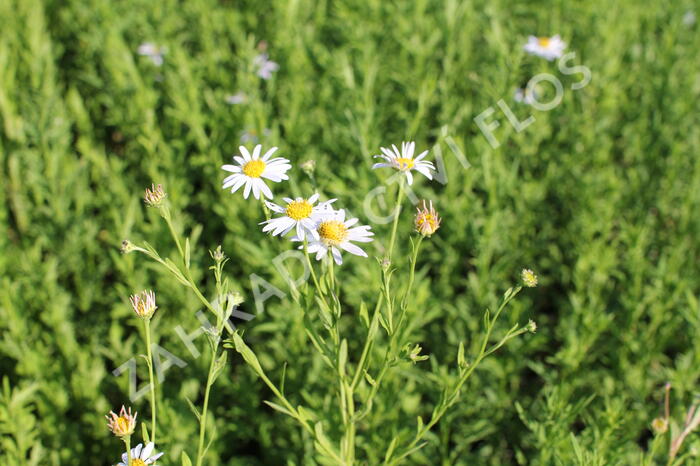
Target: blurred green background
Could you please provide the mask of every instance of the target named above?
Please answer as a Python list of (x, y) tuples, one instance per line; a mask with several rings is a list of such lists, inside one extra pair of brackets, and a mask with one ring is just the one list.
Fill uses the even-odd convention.
[[(226, 268), (231, 280), (247, 299), (241, 310), (255, 314), (248, 274), (254, 273), (287, 290), (270, 261), (289, 244), (260, 233), (261, 206), (221, 190), (222, 170), (243, 139), (281, 147), (279, 154), (292, 160), (291, 183), (273, 187), (276, 194), (308, 195), (313, 188), (297, 164), (314, 159), (319, 190), (369, 223), (362, 206), (366, 194), (390, 176), (370, 168), (379, 147), (409, 139), (443, 157), (448, 180), (445, 185), (420, 178), (413, 187), (418, 197), (432, 199), (443, 218), (443, 227), (424, 247), (419, 269), (413, 337), (432, 358), (420, 368), (439, 372), (454, 364), (459, 341), (475, 346), (484, 308), (495, 305), (524, 266), (538, 271), (541, 286), (522, 295), (500, 324), (502, 329), (534, 319), (539, 331), (512, 342), (474, 374), (457, 405), (408, 464), (638, 464), (652, 439), (650, 421), (659, 414), (663, 383), (672, 382), (672, 413), (679, 420), (692, 401), (700, 372), (700, 215), (700, 116), (700, 35), (694, 17), (697, 1), (455, 1), (172, 1), (3, 0), (0, 4), (0, 227), (0, 461), (5, 464), (114, 464), (121, 448), (105, 427), (104, 414), (128, 401), (128, 377), (111, 372), (143, 349), (141, 330), (128, 305), (128, 295), (144, 288), (156, 289), (160, 308), (153, 324), (160, 344), (188, 364), (170, 369), (161, 391), (163, 464), (176, 464), (180, 450), (195, 450), (197, 426), (184, 397), (199, 403), (208, 360), (192, 357), (173, 330), (178, 324), (193, 332), (199, 303), (176, 282), (139, 256), (119, 254), (121, 239), (148, 240), (167, 256), (175, 253), (165, 225), (141, 201), (142, 190), (152, 182), (163, 183), (181, 227), (196, 239), (193, 257), (203, 287), (212, 291), (208, 250), (220, 244), (232, 259)], [(210, 465), (314, 464), (312, 442), (291, 421), (261, 403), (273, 396), (233, 352), (227, 371), (214, 388), (211, 402), (218, 436), (209, 450)], [(287, 361), (287, 391), (296, 400), (322, 411), (332, 391), (290, 302), (273, 298), (253, 321), (242, 323), (247, 341), (276, 378)], [(364, 427), (358, 445), (366, 464), (376, 464), (384, 453), (373, 448), (430, 411), (440, 395), (433, 378), (398, 373), (387, 379), (390, 395), (377, 401), (378, 415)], [(362, 301), (375, 303), (381, 240), (369, 246), (370, 259), (349, 258), (338, 272), (351, 316)], [(521, 52), (527, 36), (557, 34), (591, 71), (592, 83), (577, 92), (570, 89), (582, 76), (561, 74), (555, 64)], [(561, 105), (542, 113), (513, 101), (513, 92), (537, 72), (552, 72), (565, 86)], [(493, 150), (472, 119), (492, 106), (501, 146)], [(268, 81), (256, 76), (252, 61), (264, 49), (280, 68)], [(502, 98), (522, 120), (532, 113), (537, 121), (516, 133), (495, 103)], [(136, 52), (144, 42), (164, 48), (162, 66)], [(401, 219), (399, 251), (405, 255), (411, 223), (408, 215)], [(364, 332), (347, 321), (354, 355)], [(467, 158), (472, 167), (464, 170), (447, 139)], [(691, 435), (683, 453), (700, 449), (700, 441)], [(248, 99), (232, 105), (226, 97), (242, 92)], [(146, 418), (146, 397), (132, 404)], [(391, 226), (373, 225), (381, 238)], [(140, 360), (139, 383), (147, 372)]]

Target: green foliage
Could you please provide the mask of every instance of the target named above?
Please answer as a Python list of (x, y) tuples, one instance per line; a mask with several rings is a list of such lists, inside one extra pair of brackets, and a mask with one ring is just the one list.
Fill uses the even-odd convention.
[[(157, 291), (159, 308), (151, 324), (152, 340), (185, 364), (168, 367), (158, 387), (158, 449), (166, 452), (162, 464), (196, 464), (201, 414), (211, 361), (214, 369), (207, 419), (206, 465), (321, 464), (319, 450), (337, 450), (342, 422), (336, 399), (339, 375), (354, 375), (368, 330), (378, 334), (356, 388), (362, 399), (373, 390), (392, 327), (388, 314), (372, 326), (372, 312), (384, 285), (403, 291), (409, 279), (411, 223), (408, 200), (398, 225), (394, 272), (388, 277), (374, 258), (382, 258), (392, 224), (373, 224), (378, 240), (368, 246), (369, 259), (350, 257), (335, 270), (343, 310), (339, 319), (333, 303), (321, 314), (301, 313), (296, 298), (308, 309), (320, 308), (306, 290), (291, 290), (272, 260), (290, 244), (260, 232), (261, 205), (221, 189), (222, 170), (248, 131), (292, 161), (291, 181), (273, 188), (276, 195), (309, 195), (315, 186), (325, 199), (335, 198), (366, 224), (365, 195), (378, 186), (387, 186), (386, 201), (371, 204), (377, 215), (390, 215), (395, 188), (388, 171), (370, 170), (379, 147), (409, 139), (443, 159), (447, 184), (418, 179), (411, 188), (419, 198), (432, 199), (444, 220), (441, 229), (421, 246), (402, 340), (372, 404), (372, 413), (358, 422), (357, 459), (373, 465), (400, 455), (440, 407), (451, 406), (420, 440), (427, 443), (404, 460), (408, 464), (663, 464), (691, 406), (700, 374), (700, 215), (699, 26), (683, 19), (697, 2), (533, 2), (428, 0), (410, 2), (285, 0), (280, 2), (7, 0), (0, 3), (0, 202), (0, 374), (0, 462), (7, 464), (116, 464), (122, 446), (107, 431), (104, 414), (129, 402), (129, 374), (112, 372), (134, 357), (140, 390), (148, 380), (143, 327), (129, 308), (128, 295), (147, 288)], [(238, 322), (232, 350), (216, 347), (204, 333), (187, 346), (180, 335), (193, 334), (201, 324), (197, 312), (216, 322), (188, 283), (195, 283), (207, 299), (221, 295), (206, 252), (220, 245), (230, 259), (223, 271), (230, 289), (246, 296), (240, 310), (256, 317)], [(513, 339), (477, 367), (452, 400), (447, 392), (479, 355), (485, 328), (484, 309), (498, 310), (501, 296), (525, 266), (539, 273), (539, 288), (522, 291), (494, 324), (492, 345), (532, 318), (538, 332)], [(141, 205), (140, 194), (153, 182), (165, 185), (177, 235), (188, 236), (189, 275), (178, 277), (140, 255), (119, 253), (121, 240), (148, 241), (172, 269), (183, 263), (165, 222)], [(562, 75), (556, 65), (521, 52), (527, 36), (559, 33), (593, 77), (584, 89), (572, 90), (580, 74)], [(512, 102), (514, 90), (540, 71), (554, 74), (565, 86), (562, 103), (546, 113)], [(314, 344), (314, 331), (325, 331), (324, 321), (341, 334), (330, 368)], [(255, 75), (252, 64), (261, 39), (280, 68), (268, 82)], [(649, 425), (659, 415), (664, 383), (671, 382), (671, 429), (655, 437)], [(473, 120), (492, 106), (499, 148), (492, 149)], [(253, 273), (285, 293), (255, 307)], [(502, 98), (521, 121), (532, 113), (537, 121), (517, 133), (495, 103)], [(144, 41), (167, 47), (161, 67), (136, 52)], [(676, 460), (697, 463), (698, 435), (690, 432)], [(141, 421), (150, 422), (148, 395), (133, 403)], [(225, 96), (241, 91), (249, 97), (244, 104), (228, 105)], [(282, 404), (260, 373), (282, 391), (290, 406)], [(298, 165), (316, 160), (313, 179)], [(397, 313), (404, 306), (402, 293), (392, 295)]]

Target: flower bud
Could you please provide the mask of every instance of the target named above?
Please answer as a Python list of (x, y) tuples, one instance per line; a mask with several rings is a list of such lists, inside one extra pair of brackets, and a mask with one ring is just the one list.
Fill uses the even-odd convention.
[(111, 411), (106, 417), (108, 421), (108, 427), (115, 436), (120, 437), (130, 436), (134, 433), (135, 429), (137, 413), (131, 414), (131, 407), (128, 411), (122, 405), (119, 415)]
[(167, 193), (165, 193), (161, 184), (156, 185), (152, 184), (151, 188), (146, 188), (144, 195), (144, 200), (145, 204), (149, 207), (160, 207), (167, 196)]
[(538, 278), (536, 274), (532, 270), (528, 269), (523, 269), (521, 273), (521, 277), (523, 284), (527, 287), (536, 287), (538, 283)]
[(147, 319), (151, 318), (157, 308), (155, 296), (154, 292), (150, 290), (146, 291), (145, 290), (140, 293), (130, 297), (131, 304), (134, 311), (140, 318)]
[(441, 220), (438, 215), (438, 214), (434, 209), (431, 200), (428, 208), (425, 201), (423, 201), (422, 208), (417, 208), (417, 211), (415, 219), (415, 228), (418, 233), (425, 237), (429, 237), (437, 231), (440, 226)]

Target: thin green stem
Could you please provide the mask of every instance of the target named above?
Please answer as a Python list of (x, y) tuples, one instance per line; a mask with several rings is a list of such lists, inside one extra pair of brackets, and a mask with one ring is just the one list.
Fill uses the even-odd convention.
[(389, 246), (387, 255), (388, 259), (391, 259), (395, 242), (397, 232), (398, 224), (401, 208), (401, 203), (403, 198), (404, 190), (404, 180), (405, 179), (401, 178), (399, 184), (395, 212)]
[(150, 319), (144, 319), (144, 327), (146, 335), (148, 365), (150, 388), (151, 420), (152, 424), (151, 429), (151, 440), (155, 445), (156, 439), (156, 415), (157, 411), (155, 393), (155, 382), (153, 374), (153, 362), (151, 342)]
[(312, 277), (314, 284), (319, 296), (325, 305), (329, 307), (327, 302), (323, 294), (313, 266), (308, 252), (308, 244), (306, 238), (304, 241), (304, 252), (308, 268)]
[(212, 355), (205, 389), (205, 393), (200, 423), (198, 447), (197, 460), (196, 466), (201, 466), (204, 454), (204, 445), (209, 398), (210, 390), (213, 383), (213, 377), (216, 361), (216, 346), (212, 346)]
[(132, 466), (132, 462), (130, 445), (131, 443), (130, 439), (130, 435), (126, 435), (128, 436), (124, 437), (124, 442), (126, 447), (127, 453), (127, 466)]
[(185, 254), (180, 242), (179, 238), (173, 225), (171, 216), (170, 211), (168, 207), (161, 207), (161, 215), (165, 220), (167, 224), (171, 234), (175, 242), (181, 257), (184, 259)]

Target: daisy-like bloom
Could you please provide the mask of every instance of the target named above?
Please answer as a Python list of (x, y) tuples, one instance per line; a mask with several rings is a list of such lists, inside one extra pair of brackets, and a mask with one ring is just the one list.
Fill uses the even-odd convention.
[[(258, 132), (254, 129), (247, 129), (241, 132), (240, 138), (240, 142), (244, 144), (253, 143), (257, 144), (260, 139)], [(262, 135), (266, 137), (270, 135), (272, 131), (268, 128), (264, 128), (262, 134)]]
[(223, 165), (221, 169), (234, 173), (223, 180), (223, 189), (231, 188), (232, 194), (244, 185), (244, 198), (248, 198), (251, 191), (256, 199), (260, 199), (261, 194), (272, 200), (273, 195), (270, 189), (263, 180), (264, 178), (276, 183), (290, 178), (285, 174), (291, 167), (289, 160), (280, 157), (270, 158), (278, 148), (274, 147), (269, 150), (261, 157), (262, 145), (257, 144), (251, 154), (243, 145), (239, 147), (241, 155), (233, 157), (237, 165)]
[(108, 421), (108, 427), (116, 437), (123, 437), (131, 435), (134, 432), (136, 423), (137, 413), (131, 414), (131, 407), (127, 410), (122, 405), (119, 415), (111, 411), (106, 417)]
[(422, 208), (417, 208), (417, 211), (415, 219), (415, 228), (418, 233), (425, 237), (429, 237), (437, 231), (440, 226), (441, 220), (437, 212), (433, 207), (431, 200), (428, 208), (425, 199), (422, 204)]
[(337, 199), (334, 199), (314, 205), (319, 198), (319, 194), (314, 194), (310, 198), (306, 199), (299, 197), (295, 199), (283, 198), (283, 201), (287, 204), (284, 207), (268, 201), (265, 202), (270, 210), (283, 215), (266, 221), (260, 224), (265, 225), (262, 232), (269, 232), (274, 236), (286, 234), (294, 229), (296, 230), (296, 237), (303, 241), (308, 233), (311, 238), (318, 239), (318, 234), (316, 228), (319, 222), (333, 213), (329, 205)]
[(523, 282), (526, 287), (536, 287), (538, 283), (538, 278), (536, 274), (532, 270), (528, 269), (523, 269), (521, 273), (521, 278)]
[(167, 50), (165, 47), (161, 47), (151, 42), (147, 42), (140, 45), (137, 50), (138, 54), (150, 58), (154, 65), (159, 66), (163, 64), (164, 60), (164, 56)]
[[(155, 453), (154, 448), (154, 443), (149, 441), (144, 448), (140, 442), (135, 448), (131, 449), (131, 466), (142, 466), (154, 464), (164, 454), (163, 452)], [(128, 460), (128, 456), (126, 452), (122, 453), (121, 461), (116, 466), (127, 466)]]
[(154, 292), (150, 290), (145, 290), (140, 293), (131, 296), (130, 301), (133, 309), (137, 316), (144, 319), (150, 319), (157, 308), (155, 296)]
[(144, 200), (145, 204), (149, 207), (159, 207), (167, 196), (167, 193), (165, 193), (161, 184), (156, 185), (152, 184), (151, 188), (146, 188), (144, 195)]
[(562, 56), (567, 44), (563, 41), (559, 35), (555, 35), (551, 37), (542, 37), (528, 36), (528, 42), (524, 45), (524, 50), (529, 53), (546, 59), (546, 60), (551, 61)]
[(514, 96), (514, 100), (519, 103), (530, 105), (537, 102), (538, 93), (534, 90), (530, 91), (527, 87), (525, 88), (519, 88), (515, 90)]
[(261, 53), (254, 58), (253, 64), (256, 69), (256, 73), (259, 77), (263, 79), (268, 80), (272, 77), (272, 73), (278, 70), (279, 66), (276, 62), (269, 60), (269, 57), (267, 53)]
[[(372, 235), (374, 235), (369, 226), (353, 226), (358, 222), (358, 218), (345, 219), (346, 214), (344, 208), (336, 211), (332, 211), (321, 221), (316, 226), (317, 239), (312, 240), (308, 245), (308, 252), (316, 254), (316, 260), (321, 260), (330, 252), (334, 260), (338, 265), (342, 265), (342, 260), (341, 249), (350, 253), (358, 256), (367, 257), (367, 253), (351, 242), (369, 242), (373, 241)], [(299, 241), (301, 238), (293, 238), (293, 241)]]
[(246, 94), (242, 92), (238, 92), (238, 93), (231, 95), (227, 95), (225, 98), (225, 102), (231, 105), (233, 105), (242, 104), (247, 102), (248, 98)]
[(418, 171), (429, 179), (432, 179), (431, 170), (435, 170), (432, 162), (422, 160), (428, 154), (427, 150), (414, 158), (415, 142), (402, 142), (401, 152), (394, 144), (391, 148), (380, 147), (384, 155), (376, 155), (373, 157), (384, 159), (384, 162), (374, 164), (372, 168), (375, 169), (385, 167), (390, 167), (405, 173), (407, 180), (409, 186), (413, 181), (412, 170)]

